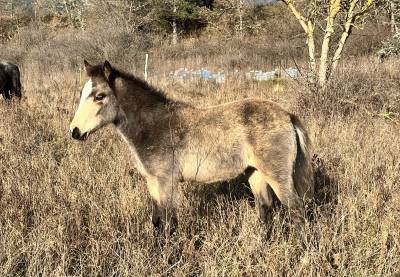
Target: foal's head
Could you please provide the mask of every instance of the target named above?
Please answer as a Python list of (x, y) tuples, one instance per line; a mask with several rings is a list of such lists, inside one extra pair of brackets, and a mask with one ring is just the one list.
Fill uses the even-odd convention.
[(110, 82), (112, 77), (113, 71), (111, 64), (107, 61), (102, 65), (91, 66), (86, 60), (84, 61), (87, 75), (90, 79), (86, 83), (81, 91), (80, 102), (78, 108), (70, 125), (70, 133), (74, 139), (84, 140), (92, 133), (98, 129), (110, 123), (117, 122), (120, 110), (117, 99)]

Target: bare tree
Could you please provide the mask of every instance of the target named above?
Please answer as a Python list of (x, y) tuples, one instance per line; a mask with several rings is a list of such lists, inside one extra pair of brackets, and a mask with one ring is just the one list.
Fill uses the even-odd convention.
[[(330, 78), (334, 72), (342, 55), (344, 47), (354, 27), (358, 24), (362, 24), (368, 13), (377, 0), (328, 0), (324, 1), (308, 0), (305, 1), (306, 6), (304, 8), (304, 2), (293, 0), (282, 0), (287, 6), (290, 11), (296, 18), (300, 24), (306, 35), (306, 41), (308, 48), (310, 76), (309, 81), (318, 87), (324, 89)], [(323, 33), (321, 47), (321, 54), (318, 65), (316, 59), (316, 34), (315, 30), (322, 20), (326, 21)], [(334, 34), (338, 35), (338, 39), (335, 47), (332, 47), (331, 41)], [(341, 30), (339, 34), (338, 29)]]
[(243, 21), (244, 5), (243, 0), (238, 0), (238, 6), (237, 10), (238, 8), (239, 24), (239, 34), (242, 38), (243, 34)]
[(396, 34), (399, 30), (398, 25), (398, 18), (400, 15), (400, 4), (399, 2), (394, 0), (390, 0), (389, 7), (390, 18), (390, 22), (392, 33)]
[(91, 14), (92, 17), (94, 17), (100, 21), (119, 28), (121, 28), (128, 33), (133, 33), (143, 26), (150, 24), (153, 20), (154, 15), (151, 6), (151, 2), (146, 0), (123, 0), (119, 1), (111, 0), (87, 0), (87, 8)]
[(176, 19), (177, 7), (176, 2), (177, 1), (173, 0), (173, 4), (172, 2), (173, 8), (173, 12), (172, 29), (172, 44), (175, 45), (177, 44), (178, 40), (177, 24)]

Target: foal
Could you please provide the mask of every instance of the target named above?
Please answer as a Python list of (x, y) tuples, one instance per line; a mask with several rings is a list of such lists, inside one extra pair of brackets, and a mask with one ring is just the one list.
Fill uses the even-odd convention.
[(314, 188), (311, 179), (311, 172), (309, 152), (309, 140), (298, 119), (274, 103), (258, 99), (248, 99), (205, 108), (198, 108), (188, 104), (170, 99), (163, 93), (137, 77), (114, 68), (107, 60), (103, 65), (92, 66), (85, 60), (86, 71), (89, 78), (82, 90), (79, 106), (70, 125), (70, 131), (73, 139), (86, 140), (91, 133), (108, 124), (113, 124), (130, 147), (137, 169), (146, 179), (149, 192), (156, 205), (152, 218), (154, 225), (164, 228), (175, 224), (175, 210), (177, 199), (175, 186), (182, 181), (194, 181), (207, 183), (231, 179), (245, 172), (250, 172), (248, 181), (255, 197), (260, 218), (265, 220), (267, 210), (271, 208), (272, 202), (271, 188), (284, 206), (288, 207), (297, 226), (302, 228), (304, 221), (304, 202), (313, 198)]

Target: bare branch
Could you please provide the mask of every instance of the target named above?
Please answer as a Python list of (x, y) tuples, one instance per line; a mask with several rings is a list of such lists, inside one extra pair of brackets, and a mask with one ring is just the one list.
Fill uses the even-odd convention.
[(344, 25), (344, 30), (338, 43), (338, 45), (332, 60), (332, 65), (330, 75), (335, 71), (339, 61), (345, 44), (348, 38), (351, 33), (355, 23), (357, 21), (364, 15), (366, 14), (375, 2), (375, 0), (367, 0), (362, 7), (359, 12), (355, 12), (356, 7), (360, 0), (352, 0), (349, 7), (346, 17), (346, 21)]
[(306, 33), (308, 33), (308, 26), (307, 22), (310, 21), (306, 19), (297, 9), (294, 5), (294, 4), (293, 0), (282, 0), (282, 2), (286, 4), (293, 14), (298, 20)]

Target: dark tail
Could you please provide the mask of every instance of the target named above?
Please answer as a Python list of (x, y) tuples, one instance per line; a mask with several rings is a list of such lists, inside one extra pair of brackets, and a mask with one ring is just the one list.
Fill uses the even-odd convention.
[(306, 203), (310, 202), (314, 196), (314, 184), (310, 150), (311, 146), (311, 143), (306, 131), (305, 130), (300, 121), (295, 115), (291, 115), (291, 120), (296, 134), (297, 148), (297, 152), (293, 177), (296, 189), (299, 195), (304, 201)]

